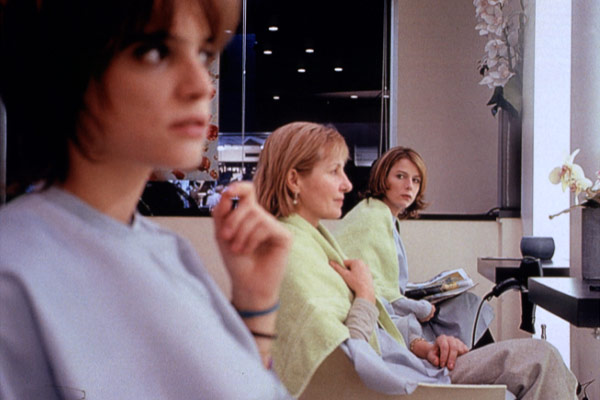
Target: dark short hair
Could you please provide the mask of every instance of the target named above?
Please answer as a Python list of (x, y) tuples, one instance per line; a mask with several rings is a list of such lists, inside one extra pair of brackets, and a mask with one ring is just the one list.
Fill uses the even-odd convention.
[(424, 199), (427, 183), (427, 169), (424, 161), (420, 154), (409, 148), (398, 146), (389, 150), (378, 159), (374, 163), (371, 169), (368, 183), (368, 187), (362, 197), (371, 198), (383, 199), (389, 187), (387, 185), (387, 178), (391, 170), (396, 163), (403, 159), (409, 159), (417, 168), (421, 176), (421, 183), (419, 191), (413, 203), (404, 210), (403, 214), (397, 217), (404, 219), (417, 217), (419, 211), (427, 207), (427, 204)]
[[(9, 181), (22, 189), (32, 183), (42, 181), (47, 185), (65, 180), (69, 168), (68, 143), (80, 144), (77, 132), (79, 117), (84, 108), (83, 98), (91, 80), (101, 81), (104, 73), (114, 56), (137, 40), (151, 22), (153, 28), (169, 30), (176, 0), (9, 0), (2, 13), (0, 44), (0, 93), (7, 109), (7, 128), (11, 151), (9, 157)], [(207, 15), (214, 43), (220, 48), (225, 41), (225, 29), (235, 28), (238, 13), (237, 0), (196, 0)]]

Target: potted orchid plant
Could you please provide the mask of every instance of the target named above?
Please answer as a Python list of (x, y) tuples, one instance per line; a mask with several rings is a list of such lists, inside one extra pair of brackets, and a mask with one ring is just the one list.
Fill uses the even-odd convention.
[(487, 36), (488, 40), (484, 48), (485, 54), (478, 62), (478, 69), (483, 78), (479, 83), (485, 85), (494, 90), (492, 97), (487, 104), (492, 106), (491, 112), (495, 117), (500, 107), (515, 117), (519, 116), (521, 109), (523, 50), (523, 31), (526, 20), (522, 0), (515, 1), (511, 0), (474, 0), (477, 23), (475, 28), (481, 36)]
[[(562, 166), (556, 167), (550, 172), (549, 179), (553, 184), (561, 184), (564, 192), (567, 188), (575, 194), (575, 205), (572, 206), (558, 213), (549, 216), (550, 219), (579, 207), (583, 207), (596, 208), (600, 207), (600, 170), (596, 174), (596, 182), (586, 178), (583, 170), (580, 165), (574, 163), (574, 159), (580, 150), (576, 149), (573, 153), (566, 158)], [(581, 203), (580, 200), (581, 196), (585, 197)]]

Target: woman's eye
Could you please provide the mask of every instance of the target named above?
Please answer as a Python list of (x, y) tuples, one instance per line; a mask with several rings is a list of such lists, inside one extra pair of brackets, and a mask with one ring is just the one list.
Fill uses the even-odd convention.
[(153, 64), (157, 64), (161, 62), (168, 55), (169, 51), (166, 45), (162, 44), (145, 44), (147, 45), (142, 45), (136, 49), (134, 53), (137, 58), (147, 63)]

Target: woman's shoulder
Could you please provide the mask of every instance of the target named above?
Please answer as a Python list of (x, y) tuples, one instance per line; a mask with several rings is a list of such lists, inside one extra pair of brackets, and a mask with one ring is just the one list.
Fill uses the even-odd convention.
[(4, 241), (24, 230), (29, 229), (41, 229), (44, 220), (51, 210), (50, 204), (44, 198), (42, 194), (38, 193), (31, 193), (22, 195), (14, 199), (0, 208), (0, 236)]
[(393, 226), (393, 217), (390, 210), (385, 203), (380, 200), (373, 198), (368, 198), (361, 201), (343, 217), (335, 231), (336, 236), (343, 234), (354, 234), (357, 232), (365, 232), (371, 229), (375, 229), (380, 232), (382, 225), (390, 227), (390, 233)]
[(30, 258), (42, 259), (45, 252), (49, 251), (47, 243), (59, 241), (62, 219), (53, 220), (52, 216), (55, 212), (50, 204), (45, 200), (43, 195), (36, 193), (21, 196), (0, 207), (0, 271), (13, 268), (20, 269), (22, 265), (22, 260)]
[(132, 226), (127, 226), (107, 216), (85, 204), (80, 200), (58, 189), (51, 188), (45, 191), (23, 195), (0, 207), (0, 269), (14, 269), (22, 271), (26, 264), (30, 270), (38, 266), (49, 265), (51, 260), (57, 260), (84, 250), (115, 252), (134, 243), (139, 246), (161, 242), (173, 242), (164, 236), (175, 235), (142, 216), (137, 215)]
[(295, 215), (279, 219), (282, 224), (289, 230), (293, 237), (292, 246), (290, 250), (291, 254), (305, 254), (309, 251), (313, 252), (318, 250), (320, 246), (317, 239), (318, 232), (316, 228), (315, 228), (306, 221), (300, 217)]

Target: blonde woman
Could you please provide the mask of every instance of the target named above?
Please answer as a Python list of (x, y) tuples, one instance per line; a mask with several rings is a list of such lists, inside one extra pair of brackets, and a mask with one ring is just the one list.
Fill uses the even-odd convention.
[(281, 291), (281, 306), (276, 326), (279, 337), (273, 348), (275, 370), (293, 395), (298, 397), (309, 383), (312, 375), (327, 356), (339, 346), (350, 357), (362, 381), (372, 389), (389, 394), (411, 393), (419, 382), (444, 383), (503, 383), (521, 399), (574, 398), (575, 380), (565, 366), (556, 350), (545, 342), (537, 340), (518, 340), (494, 344), (469, 352), (466, 345), (452, 336), (442, 335), (430, 341), (423, 338), (421, 325), (414, 314), (398, 316), (374, 284), (369, 267), (359, 259), (348, 259), (335, 239), (320, 222), (325, 219), (339, 219), (345, 194), (351, 190), (351, 184), (344, 172), (348, 150), (343, 138), (334, 128), (307, 122), (295, 122), (280, 127), (269, 136), (260, 157), (255, 183), (259, 202), (293, 234), (293, 243)]

